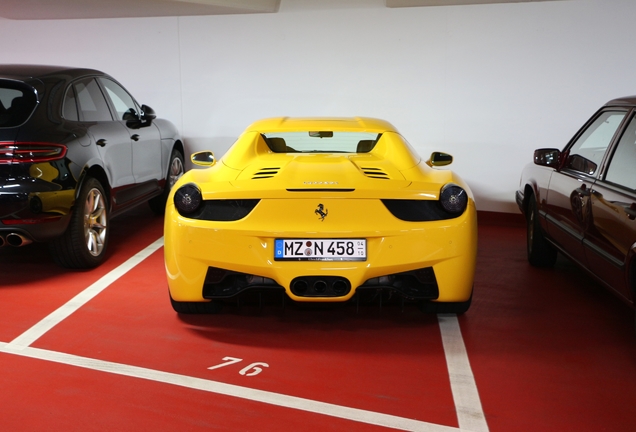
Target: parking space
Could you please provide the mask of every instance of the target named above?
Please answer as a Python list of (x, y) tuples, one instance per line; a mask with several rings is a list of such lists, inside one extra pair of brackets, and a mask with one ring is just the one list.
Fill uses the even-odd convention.
[(0, 270), (4, 279), (0, 293), (0, 365), (3, 369), (0, 405), (7, 430), (42, 430), (52, 423), (63, 430), (374, 430), (389, 429), (442, 431), (461, 430), (630, 430), (636, 400), (636, 350), (631, 311), (562, 259), (554, 270), (536, 270), (525, 263), (524, 228), (517, 226), (480, 225), (480, 249), (473, 307), (463, 317), (424, 315), (415, 307), (396, 303), (315, 307), (301, 307), (272, 298), (228, 306), (219, 316), (178, 316), (170, 307), (163, 267), (162, 220), (141, 208), (136, 214), (113, 220), (112, 254), (106, 265), (88, 272), (67, 272), (52, 265), (44, 248), (0, 249)]
[[(225, 313), (215, 316), (178, 317), (170, 308), (165, 283), (165, 275), (160, 272), (163, 257), (161, 249), (114, 283), (96, 298), (41, 337), (31, 346), (91, 358), (243, 386), (377, 412), (451, 425), (456, 422), (436, 317), (424, 317), (416, 310), (408, 312), (409, 316), (398, 315), (393, 310), (356, 317), (349, 308), (336, 311), (330, 309), (306, 311), (290, 307), (283, 310), (277, 303), (261, 310), (255, 305), (228, 309)], [(422, 388), (414, 391), (412, 381), (421, 382)], [(444, 403), (449, 407), (442, 411), (433, 407)]]

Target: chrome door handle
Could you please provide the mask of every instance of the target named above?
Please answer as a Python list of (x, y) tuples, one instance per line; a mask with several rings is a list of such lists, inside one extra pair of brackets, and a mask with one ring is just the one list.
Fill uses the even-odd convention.
[(580, 188), (575, 189), (575, 191), (578, 195), (579, 197), (590, 196), (591, 192), (590, 191), (586, 186), (585, 184), (582, 184)]

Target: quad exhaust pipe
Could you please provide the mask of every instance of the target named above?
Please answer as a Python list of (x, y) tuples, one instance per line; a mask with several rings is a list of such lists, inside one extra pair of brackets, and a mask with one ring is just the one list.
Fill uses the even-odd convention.
[(0, 236), (0, 247), (7, 245), (15, 247), (19, 247), (27, 245), (33, 242), (32, 240), (18, 233), (10, 233), (5, 236)]
[(291, 290), (294, 295), (301, 297), (339, 297), (344, 296), (350, 292), (351, 285), (347, 278), (336, 276), (304, 276), (295, 278), (291, 283)]

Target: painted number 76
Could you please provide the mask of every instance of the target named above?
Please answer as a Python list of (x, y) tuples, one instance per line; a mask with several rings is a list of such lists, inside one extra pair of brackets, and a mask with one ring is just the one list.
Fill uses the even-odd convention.
[[(268, 363), (259, 362), (255, 362), (245, 367), (239, 371), (239, 374), (245, 376), (253, 376), (257, 375), (262, 372), (264, 367), (269, 367)], [(225, 357), (222, 359), (226, 362), (207, 368), (210, 370), (212, 370), (238, 363), (242, 361), (242, 359), (231, 357)]]

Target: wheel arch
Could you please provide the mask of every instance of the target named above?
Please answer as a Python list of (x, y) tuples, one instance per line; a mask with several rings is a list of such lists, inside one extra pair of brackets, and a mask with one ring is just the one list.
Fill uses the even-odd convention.
[(177, 140), (176, 140), (173, 146), (173, 150), (179, 150), (184, 157), (185, 159), (185, 148), (181, 140), (179, 139)]
[(524, 195), (522, 205), (522, 209), (523, 213), (527, 216), (529, 201), (531, 196), (534, 196), (538, 206), (539, 204), (539, 199), (537, 191), (536, 184), (525, 183), (527, 184), (524, 187)]
[(167, 158), (164, 162), (164, 166), (162, 171), (163, 179), (165, 179), (168, 174), (170, 170), (171, 158), (172, 153), (176, 150), (179, 150), (184, 158), (184, 169), (186, 164), (185, 155), (185, 148), (183, 143), (180, 139), (176, 139), (174, 143), (171, 148), (168, 148)]
[(102, 186), (107, 197), (107, 201), (110, 208), (111, 204), (111, 199), (112, 199), (110, 182), (107, 175), (104, 169), (99, 165), (95, 165), (86, 168), (83, 172), (78, 182), (78, 186), (76, 190), (76, 194), (75, 198), (77, 199), (79, 192), (87, 178), (90, 177), (94, 178), (99, 181)]

